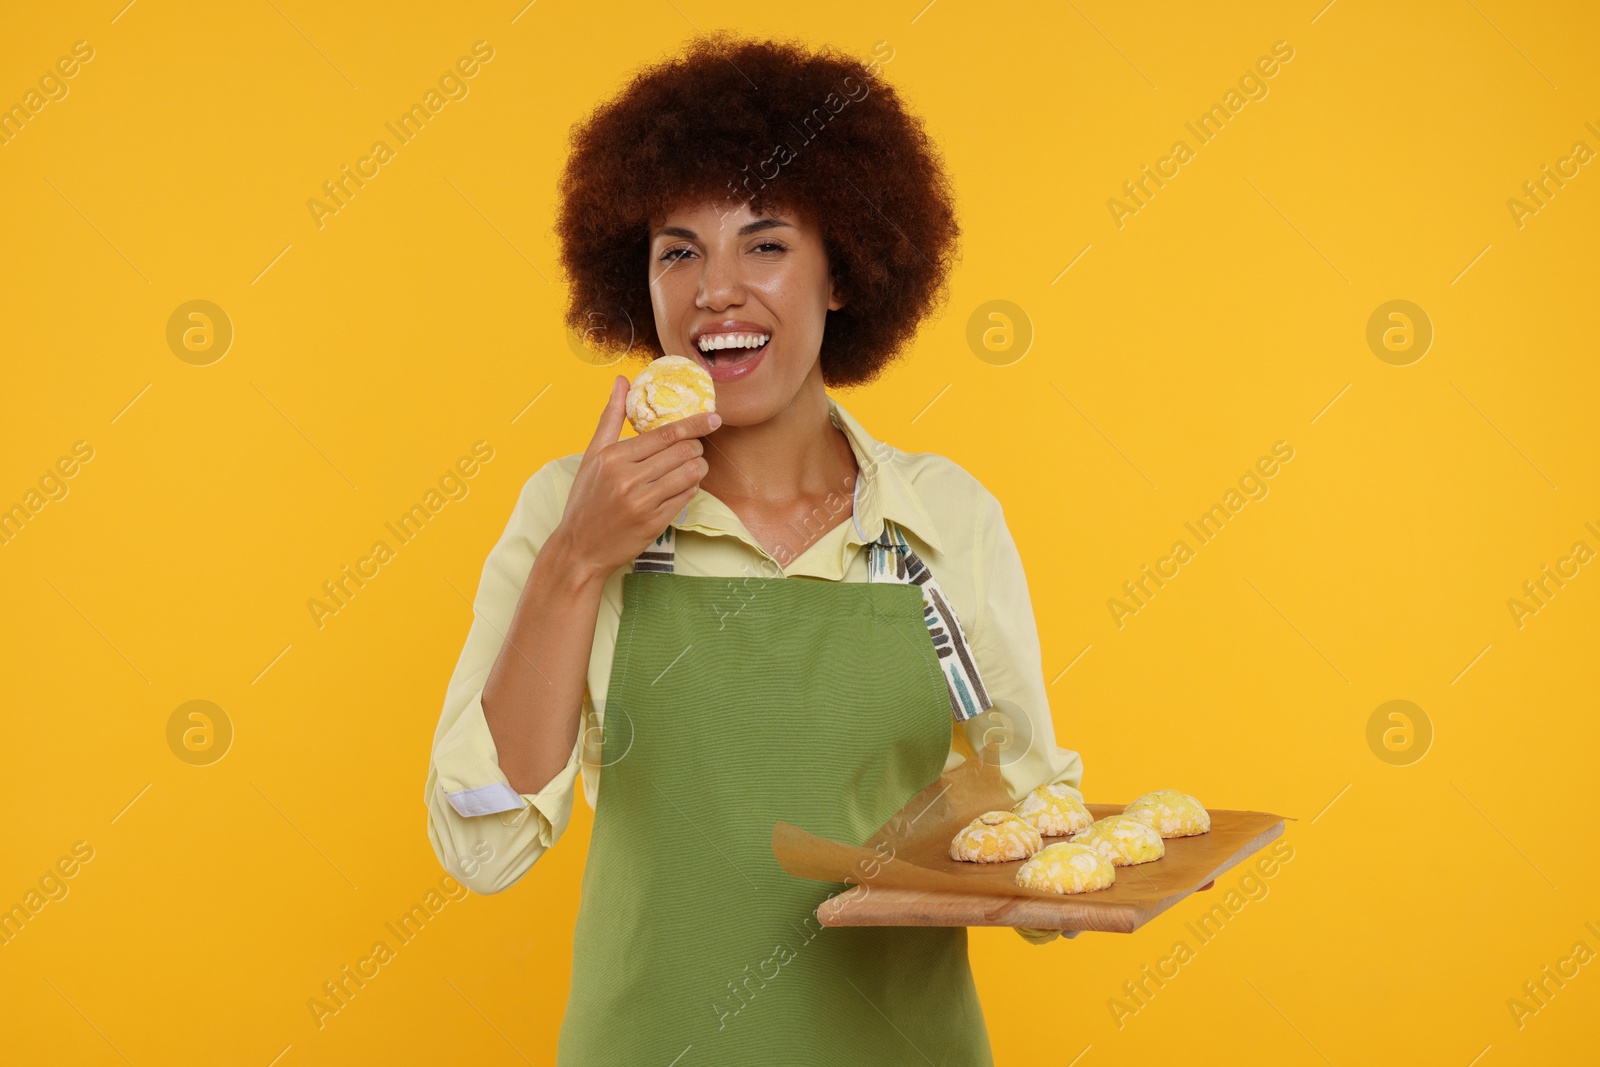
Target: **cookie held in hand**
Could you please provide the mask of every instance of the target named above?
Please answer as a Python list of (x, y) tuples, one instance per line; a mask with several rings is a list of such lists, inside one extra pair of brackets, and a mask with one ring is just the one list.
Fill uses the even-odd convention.
[(625, 403), (627, 416), (635, 431), (641, 434), (670, 422), (696, 414), (715, 410), (715, 394), (713, 382), (707, 370), (695, 360), (682, 356), (668, 355), (656, 358), (635, 377), (628, 391)]
[(956, 834), (951, 843), (949, 853), (953, 860), (971, 862), (1003, 862), (1027, 858), (1039, 850), (1043, 844), (1040, 832), (1012, 812), (996, 810), (983, 813)]

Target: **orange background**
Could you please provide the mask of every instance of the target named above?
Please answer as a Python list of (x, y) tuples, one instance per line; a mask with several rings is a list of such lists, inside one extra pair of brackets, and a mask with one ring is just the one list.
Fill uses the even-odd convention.
[[(442, 882), (421, 807), (429, 745), (482, 563), (531, 472), (586, 442), (613, 371), (575, 359), (565, 337), (551, 223), (566, 131), (637, 68), (716, 26), (893, 53), (881, 71), (925, 117), (957, 182), (965, 239), (950, 304), (896, 371), (841, 400), (875, 434), (904, 449), (949, 454), (1000, 497), (1029, 570), (1059, 740), (1083, 753), (1087, 798), (1104, 803), (1175, 785), (1212, 805), (1286, 813), (1291, 853), (1204, 945), (1185, 926), (1240, 886), (1241, 870), (1130, 936), (1092, 935), (1031, 947), (1007, 929), (975, 929), (971, 948), (998, 1063), (1552, 1064), (1590, 1054), (1600, 990), (1600, 881), (1584, 804), (1594, 759), (1600, 579), (1572, 548), (1600, 549), (1592, 304), (1600, 177), (1572, 149), (1600, 150), (1596, 14), (1585, 4), (1228, 5), (1136, 11), (1097, 1), (1058, 6), (644, 3), (329, 7), (292, 0), (231, 6), (110, 2), (13, 11), (0, 41), (0, 106), (21, 100), (81, 40), (94, 52), (0, 149), (2, 232), (0, 506), (40, 505), (0, 549), (7, 809), (0, 905), (20, 904), (63, 859), (61, 890), (0, 947), (9, 1058), (79, 1064), (551, 1062), (591, 812), (580, 800), (565, 838), (511, 891), (452, 901), (320, 1029), (306, 1003)], [(306, 205), (480, 39), (494, 51), (455, 100), (319, 229)], [(318, 627), (305, 604), (481, 440), (494, 456), (345, 608)], [(1280, 440), (1294, 457), (1135, 614), (1116, 621), (1108, 604)], [(193, 366), (167, 343), (173, 312), (197, 298), (217, 305), (234, 335), (221, 359)], [(195, 766), (168, 724), (190, 700), (211, 701), (233, 732), (223, 759)], [(1282, 41), (1294, 53), (1208, 144), (1185, 130)], [(1034, 334), (1028, 351), (974, 352), (968, 320), (992, 299), (1014, 303)], [(1409, 300), (1433, 328), (1429, 348), (1368, 346), (1368, 319), (1389, 300)], [(1120, 227), (1107, 203), (1184, 138), (1194, 155)], [(1570, 575), (1534, 614), (1508, 606), (1550, 564)], [(1548, 165), (1568, 170), (1534, 213), (1509, 206)], [(1149, 966), (1174, 975), (1136, 1006), (1123, 988)], [(1409, 720), (1371, 719), (1390, 700), (1411, 701)]]

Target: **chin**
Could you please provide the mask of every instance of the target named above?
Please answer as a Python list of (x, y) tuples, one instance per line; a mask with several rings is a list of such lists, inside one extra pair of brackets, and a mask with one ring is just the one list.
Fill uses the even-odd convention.
[(783, 410), (786, 405), (782, 400), (753, 391), (757, 395), (739, 395), (747, 392), (737, 387), (725, 388), (718, 390), (716, 401), (716, 411), (721, 416), (724, 426), (753, 426), (766, 422)]

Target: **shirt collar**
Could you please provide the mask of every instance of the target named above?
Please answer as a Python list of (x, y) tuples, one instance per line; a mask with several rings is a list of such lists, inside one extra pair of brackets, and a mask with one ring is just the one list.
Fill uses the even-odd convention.
[[(846, 542), (858, 545), (876, 541), (883, 532), (885, 518), (913, 533), (936, 553), (943, 553), (943, 546), (931, 517), (897, 463), (900, 453), (892, 446), (875, 438), (830, 395), (828, 402), (830, 421), (845, 434), (859, 467), (852, 502), (851, 529)], [(743, 534), (745, 529), (731, 509), (704, 490), (693, 497), (672, 525), (681, 529), (696, 529), (709, 534)]]
[(882, 534), (885, 518), (915, 534), (936, 552), (943, 552), (943, 547), (933, 522), (918, 496), (905, 478), (897, 461), (899, 454), (891, 445), (873, 438), (838, 402), (829, 396), (828, 401), (831, 421), (845, 434), (855, 455), (859, 470), (856, 483), (853, 517), (858, 544), (874, 541)]

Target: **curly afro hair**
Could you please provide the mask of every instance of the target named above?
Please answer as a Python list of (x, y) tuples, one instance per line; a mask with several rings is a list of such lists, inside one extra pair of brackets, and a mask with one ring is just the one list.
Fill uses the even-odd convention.
[(625, 89), (571, 129), (571, 152), (560, 180), (557, 234), (570, 291), (564, 321), (593, 347), (615, 356), (635, 346), (648, 356), (662, 355), (649, 292), (650, 223), (684, 203), (746, 200), (754, 214), (791, 211), (819, 226), (832, 277), (845, 307), (828, 311), (820, 357), (824, 382), (833, 387), (865, 384), (901, 353), (925, 317), (944, 301), (960, 235), (951, 187), (936, 146), (891, 86), (877, 76), (878, 62), (864, 63), (828, 46), (814, 50), (794, 42), (737, 39), (721, 31), (691, 39), (682, 53), (636, 73)]

